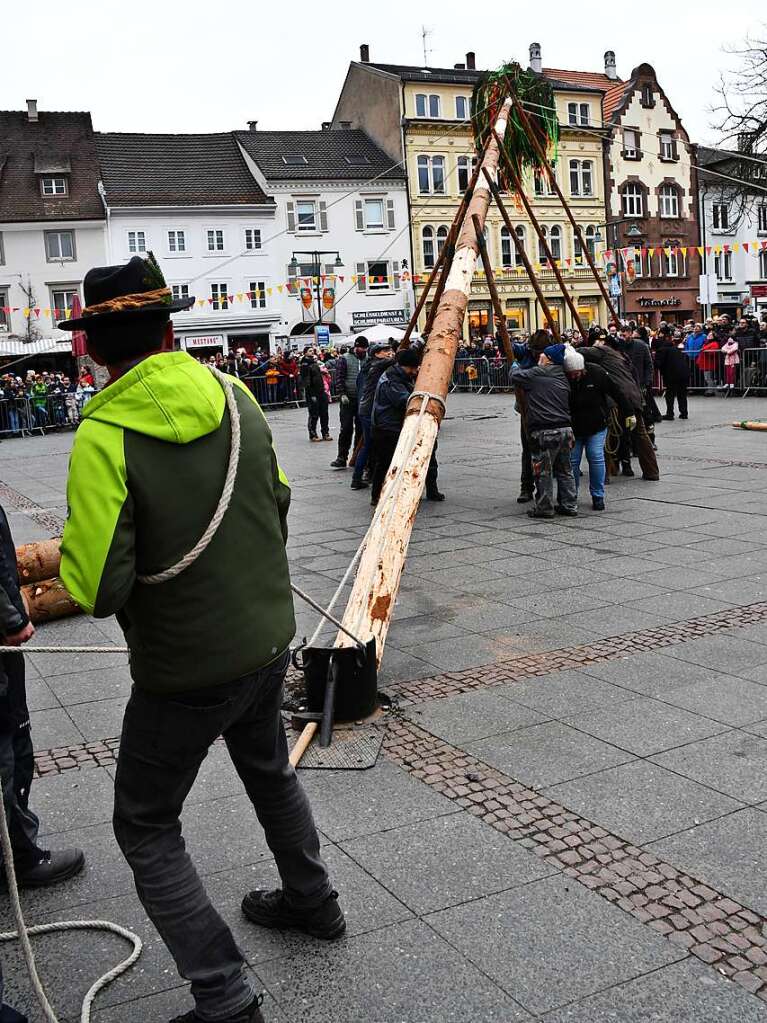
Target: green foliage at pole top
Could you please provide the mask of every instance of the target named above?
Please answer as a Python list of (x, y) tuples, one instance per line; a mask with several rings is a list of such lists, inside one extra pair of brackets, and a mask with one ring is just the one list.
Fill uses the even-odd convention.
[[(556, 159), (559, 131), (552, 86), (547, 80), (531, 71), (522, 69), (518, 63), (512, 62), (482, 76), (472, 92), (471, 115), (475, 144), (478, 151), (483, 151), (505, 99), (513, 94), (524, 107), (529, 123), (549, 161)], [(529, 135), (527, 128), (523, 126), (516, 110), (512, 107), (503, 145), (520, 180), (524, 180), (524, 171), (544, 168)], [(514, 191), (501, 161), (499, 168), (499, 185), (503, 191)]]

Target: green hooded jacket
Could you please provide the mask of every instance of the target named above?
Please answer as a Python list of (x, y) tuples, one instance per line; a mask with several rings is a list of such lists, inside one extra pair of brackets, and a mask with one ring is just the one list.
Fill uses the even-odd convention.
[(139, 688), (169, 694), (218, 684), (246, 675), (266, 665), (287, 648), (296, 631), (285, 547), (290, 488), (276, 461), (269, 428), (261, 410), (245, 386), (233, 378), (241, 423), (241, 454), (232, 500), (215, 536), (197, 561), (175, 578), (157, 585), (143, 585), (136, 578), (169, 568), (194, 547), (208, 525), (220, 498), (229, 461), (230, 427), (224, 392), (216, 378), (185, 352), (149, 356), (91, 399), (84, 409), (71, 456), (68, 485), (68, 517), (62, 541), (61, 579), (83, 609), (99, 618), (116, 614), (129, 646), (132, 677)]

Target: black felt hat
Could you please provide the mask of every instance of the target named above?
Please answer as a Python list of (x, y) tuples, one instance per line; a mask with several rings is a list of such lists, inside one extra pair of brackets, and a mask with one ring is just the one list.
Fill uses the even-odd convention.
[(196, 302), (194, 297), (174, 299), (154, 256), (150, 251), (145, 259), (135, 255), (127, 264), (92, 268), (84, 278), (84, 292), (85, 306), (80, 317), (59, 322), (58, 328), (65, 331), (86, 330), (95, 325), (123, 322), (136, 318), (174, 312), (190, 308)]

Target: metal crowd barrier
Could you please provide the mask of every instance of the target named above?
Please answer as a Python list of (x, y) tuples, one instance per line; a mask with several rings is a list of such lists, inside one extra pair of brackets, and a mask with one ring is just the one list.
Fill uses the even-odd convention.
[(494, 392), (511, 391), (510, 372), (510, 366), (505, 357), (475, 357), (473, 358), (457, 359), (454, 365), (450, 390), (466, 393), (487, 394)]
[[(241, 378), (261, 406), (266, 408), (297, 407), (306, 404), (300, 376), (288, 377), (281, 376), (276, 380), (269, 379), (263, 374), (258, 374)], [(331, 402), (337, 398), (335, 378), (331, 374)]]
[(63, 394), (36, 398), (28, 396), (0, 399), (0, 436), (27, 436), (46, 433), (50, 430), (73, 429), (79, 424), (84, 403), (83, 396)]

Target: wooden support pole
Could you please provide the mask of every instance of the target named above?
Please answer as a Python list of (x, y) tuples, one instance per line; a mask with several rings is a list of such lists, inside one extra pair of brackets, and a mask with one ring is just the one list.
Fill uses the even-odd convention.
[[(435, 318), (389, 472), (379, 502), (379, 522), (369, 539), (360, 561), (351, 594), (343, 618), (343, 624), (363, 640), (375, 637), (379, 663), (382, 655), (398, 591), (411, 533), (423, 490), (427, 470), (441, 422), (457, 349), (460, 340), (479, 249), (472, 215), (478, 215), (480, 230), (484, 227), (491, 196), (490, 189), (479, 177), (459, 237), (453, 262)], [(490, 184), (496, 181), (499, 156), (497, 141), (491, 138), (480, 165), (485, 180)], [(507, 99), (502, 106), (495, 127), (501, 140), (506, 130), (512, 100)], [(352, 642), (341, 632), (335, 641), (339, 645), (347, 645)], [(427, 399), (422, 395), (435, 395), (439, 400)]]
[(586, 338), (586, 332), (576, 307), (566, 285), (544, 232), (525, 193), (523, 184), (505, 150), (501, 149), (501, 157), (505, 165), (508, 174), (532, 224), (546, 255), (564, 298), (570, 310), (575, 324), (584, 339)]
[(488, 178), (488, 185), (514, 245), (518, 256), (523, 264), (553, 335), (557, 342), (561, 341), (559, 329), (544, 295), (523, 245), (518, 237), (505, 208), (501, 194), (496, 182)]
[(514, 95), (512, 101), (516, 111), (534, 147), (539, 158), (546, 169), (550, 184), (557, 195), (570, 222), (579, 239), (585, 258), (591, 269), (597, 284), (616, 323), (620, 322), (618, 315), (614, 307), (601, 275), (596, 267), (580, 226), (577, 222), (558, 184), (553, 170), (539, 141), (531, 129), (528, 116), (522, 104)]
[(496, 318), (498, 319), (502, 346), (505, 354), (510, 363), (514, 361), (514, 354), (506, 323), (505, 314), (501, 306), (483, 232), (477, 214), (472, 214), (472, 221), (474, 225), (481, 258)]

